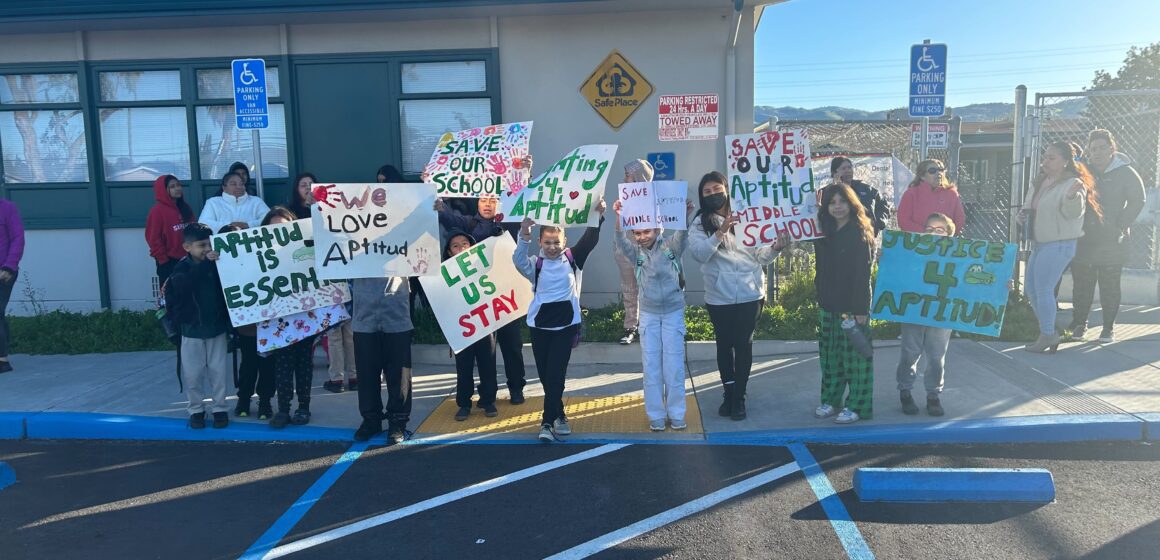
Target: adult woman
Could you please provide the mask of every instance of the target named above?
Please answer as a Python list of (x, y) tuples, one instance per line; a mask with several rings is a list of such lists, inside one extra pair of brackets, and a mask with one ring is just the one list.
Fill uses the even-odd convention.
[(229, 168), (228, 173), (233, 173), (238, 175), (242, 178), (243, 186), (247, 192), (253, 194), (253, 192), (250, 188), (250, 174), (248, 166), (244, 163), (240, 161), (235, 161)]
[(309, 172), (304, 172), (297, 175), (292, 184), (289, 202), (287, 207), (298, 219), (311, 218), (311, 207), (314, 201), (310, 189), (310, 184), (319, 182), (314, 174)]
[(199, 221), (207, 225), (214, 231), (219, 231), (224, 225), (234, 225), (246, 229), (259, 226), (269, 209), (265, 202), (258, 198), (246, 193), (244, 180), (240, 175), (233, 173), (227, 173), (222, 179), (222, 196), (208, 198), (205, 203)]
[(1040, 335), (1035, 342), (1024, 347), (1025, 351), (1041, 353), (1056, 351), (1060, 338), (1055, 332), (1056, 300), (1054, 289), (1076, 252), (1076, 240), (1083, 235), (1085, 212), (1100, 212), (1095, 197), (1092, 178), (1084, 166), (1075, 161), (1075, 148), (1067, 142), (1051, 143), (1045, 150), (1041, 158), (1039, 175), (1032, 181), (1033, 192), (1027, 199), (1018, 217), (1020, 223), (1029, 224), (1030, 238), (1035, 242), (1027, 264), (1026, 282), (1028, 298), (1039, 322)]
[(788, 234), (782, 232), (772, 246), (746, 247), (737, 241), (733, 228), (738, 222), (732, 211), (726, 186), (727, 178), (714, 170), (703, 177), (698, 188), (699, 210), (689, 227), (689, 249), (694, 259), (700, 263), (704, 278), (706, 306), (714, 327), (719, 371), (724, 391), (724, 400), (718, 411), (720, 415), (740, 421), (746, 417), (745, 396), (752, 363), (752, 337), (763, 301), (764, 274), (762, 266), (772, 263), (779, 251), (789, 244)]
[[(638, 289), (635, 274), (636, 270), (635, 263), (630, 261), (621, 250), (620, 244), (614, 244), (614, 258), (620, 273), (620, 284), (625, 313), (623, 322), (624, 334), (620, 340), (620, 344), (631, 344), (637, 336), (639, 324), (638, 297)], [(631, 160), (624, 168), (624, 183), (647, 182), (652, 181), (653, 169), (646, 160)]]
[[(873, 259), (874, 229), (853, 189), (844, 183), (835, 183), (825, 188), (818, 213), (818, 223), (824, 238), (815, 241), (816, 286), (819, 309), (819, 352), (821, 371), (821, 404), (815, 411), (815, 416), (822, 419), (841, 411), (833, 421), (841, 425), (872, 417), (873, 359), (861, 353), (851, 338), (858, 335), (858, 329), (868, 342), (870, 338), (868, 318), (871, 296), (871, 263)], [(848, 386), (850, 395), (845, 395)]]
[(957, 232), (961, 233), (965, 224), (965, 212), (956, 186), (947, 178), (945, 166), (938, 159), (928, 159), (919, 163), (916, 176), (903, 195), (897, 213), (898, 223), (901, 230), (910, 232), (923, 233), (927, 218), (934, 213), (944, 214), (953, 220)]
[(18, 207), (9, 200), (0, 198), (0, 373), (5, 373), (13, 370), (8, 358), (9, 350), (9, 330), (6, 318), (6, 309), (19, 272), (19, 264), (25, 248), (25, 234)]
[(183, 187), (178, 178), (172, 175), (164, 175), (154, 180), (153, 189), (156, 203), (148, 213), (145, 230), (145, 236), (151, 256), (155, 261), (159, 286), (164, 285), (179, 260), (187, 254), (183, 246), (183, 231), (186, 225), (195, 221), (193, 211), (183, 198)]

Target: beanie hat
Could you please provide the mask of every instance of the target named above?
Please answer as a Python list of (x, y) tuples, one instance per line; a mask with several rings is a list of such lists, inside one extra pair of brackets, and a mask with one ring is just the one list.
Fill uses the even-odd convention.
[(648, 182), (652, 181), (654, 175), (654, 171), (652, 167), (647, 161), (640, 159), (629, 161), (625, 166), (625, 174), (634, 182)]

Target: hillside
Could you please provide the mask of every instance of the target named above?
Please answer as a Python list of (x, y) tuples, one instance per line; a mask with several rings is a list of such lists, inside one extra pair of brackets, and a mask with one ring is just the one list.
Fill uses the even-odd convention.
[[(907, 109), (903, 107), (888, 111), (867, 111), (843, 107), (830, 106), (815, 108), (756, 106), (755, 111), (755, 124), (765, 123), (771, 116), (776, 116), (780, 121), (817, 120), (847, 121), (884, 120), (888, 118), (888, 113), (893, 113), (890, 118), (907, 119)], [(1014, 103), (983, 103), (951, 108), (951, 114), (961, 116), (966, 122), (988, 122), (1009, 120), (1014, 111)], [(1079, 116), (1086, 107), (1087, 103), (1085, 98), (1076, 98), (1049, 105), (1063, 117)]]

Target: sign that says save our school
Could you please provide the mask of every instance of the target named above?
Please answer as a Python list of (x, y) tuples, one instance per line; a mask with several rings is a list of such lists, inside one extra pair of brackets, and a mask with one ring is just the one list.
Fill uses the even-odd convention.
[(817, 210), (817, 198), (812, 170), (808, 133), (805, 129), (781, 129), (762, 133), (726, 136), (726, 150), (731, 208), (738, 220), (738, 238), (745, 247), (772, 245), (781, 232), (787, 232), (795, 241), (812, 239), (822, 236), (816, 222)]
[(619, 129), (653, 92), (653, 87), (635, 67), (617, 51), (613, 50), (580, 87), (580, 93), (593, 109), (614, 129)]
[(1012, 277), (1017, 248), (1015, 244), (886, 230), (882, 239), (883, 254), (880, 260), (871, 313), (872, 317), (891, 321), (944, 328), (998, 337), (1001, 331), (1008, 298), (1007, 280)]
[(527, 182), (528, 169), (524, 163), (528, 157), (530, 138), (533, 123), (529, 121), (480, 127), (445, 134), (441, 137), (425, 170), (430, 176), (428, 181), (436, 185), (439, 197), (498, 197), (501, 192), (509, 192), (521, 189)]

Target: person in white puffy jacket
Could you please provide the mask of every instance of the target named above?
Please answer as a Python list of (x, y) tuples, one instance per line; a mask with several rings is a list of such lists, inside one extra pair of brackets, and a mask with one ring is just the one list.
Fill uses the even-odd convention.
[(263, 218), (270, 209), (262, 199), (247, 194), (244, 180), (238, 173), (227, 173), (222, 179), (222, 195), (209, 198), (205, 203), (198, 221), (207, 225), (216, 233), (224, 226), (234, 224), (246, 229), (259, 226)]

